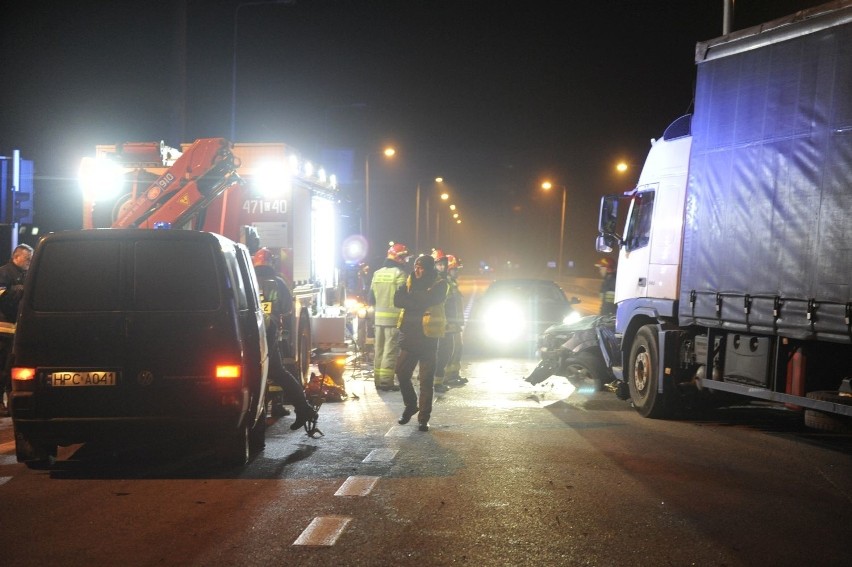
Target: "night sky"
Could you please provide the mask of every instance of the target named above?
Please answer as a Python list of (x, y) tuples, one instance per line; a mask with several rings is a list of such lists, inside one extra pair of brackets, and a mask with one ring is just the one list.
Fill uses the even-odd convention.
[[(164, 140), (173, 147), (200, 137), (231, 137), (233, 60), (237, 60), (235, 142), (285, 142), (339, 175), (345, 208), (359, 218), (364, 194), (364, 164), (370, 154), (370, 214), (375, 252), (382, 252), (391, 238), (414, 245), (415, 189), (420, 182), (425, 197), (436, 174), (444, 177), (461, 211), (463, 224), (451, 229), (446, 218), (428, 243), (421, 233), (421, 249), (435, 244), (461, 256), (472, 272), (481, 259), (498, 264), (513, 260), (533, 274), (557, 253), (562, 189), (547, 195), (538, 188), (546, 177), (567, 190), (565, 257), (577, 264), (572, 273), (593, 274), (595, 222), (600, 194), (631, 187), (639, 171), (617, 178), (613, 166), (620, 159), (640, 166), (652, 137), (659, 137), (669, 122), (691, 109), (695, 43), (721, 35), (723, 0), (620, 0), (503, 2), (471, 0), (302, 0), (291, 4), (208, 0), (114, 0), (65, 2), (30, 0), (3, 8), (2, 25), (3, 88), (0, 97), (0, 154), (9, 156), (14, 148), (36, 163), (36, 221), (45, 231), (80, 227), (81, 210), (75, 178), (81, 157), (94, 154), (95, 144)], [(733, 29), (739, 29), (822, 3), (802, 0), (737, 0)], [(377, 154), (388, 143), (400, 152), (392, 163)]]

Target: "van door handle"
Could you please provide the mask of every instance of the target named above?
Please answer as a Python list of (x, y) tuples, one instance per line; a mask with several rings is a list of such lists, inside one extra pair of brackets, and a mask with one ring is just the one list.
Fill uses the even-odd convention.
[(646, 278), (642, 277), (640, 279), (639, 277), (638, 283), (639, 287), (646, 287), (647, 283), (647, 282)]

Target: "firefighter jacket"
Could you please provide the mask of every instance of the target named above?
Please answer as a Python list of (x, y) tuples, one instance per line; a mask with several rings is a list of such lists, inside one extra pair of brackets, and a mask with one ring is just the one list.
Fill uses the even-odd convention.
[(264, 265), (255, 267), (261, 294), (261, 300), (267, 332), (282, 333), (287, 326), (287, 319), (293, 312), (293, 298), (290, 290), (286, 283), (275, 271), (273, 267)]
[(378, 326), (396, 326), (402, 310), (394, 305), (394, 294), (399, 287), (405, 284), (407, 275), (404, 271), (389, 260), (385, 265), (374, 273), (371, 284), (370, 291), (375, 307), (374, 313), (375, 317), (374, 324)]

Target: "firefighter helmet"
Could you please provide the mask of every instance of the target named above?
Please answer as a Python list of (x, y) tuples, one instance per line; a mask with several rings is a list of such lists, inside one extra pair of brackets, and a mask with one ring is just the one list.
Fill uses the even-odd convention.
[(252, 257), (253, 265), (255, 267), (267, 265), (272, 267), (274, 259), (273, 254), (269, 249), (264, 247), (259, 249)]
[(605, 268), (609, 272), (614, 272), (614, 266), (612, 260), (609, 258), (601, 258), (595, 265), (595, 267), (600, 268)]
[(459, 258), (451, 254), (447, 255), (448, 266), (448, 270), (457, 269), (461, 268), (462, 264)]
[(443, 251), (442, 249), (437, 249), (433, 248), (431, 255), (436, 262), (439, 262), (446, 259), (446, 255)]
[(401, 243), (392, 243), (387, 253), (387, 258), (401, 264), (405, 262), (410, 255), (409, 251), (405, 245)]

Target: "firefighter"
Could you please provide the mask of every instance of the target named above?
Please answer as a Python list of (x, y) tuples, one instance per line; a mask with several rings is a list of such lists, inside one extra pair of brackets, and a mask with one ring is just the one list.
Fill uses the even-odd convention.
[(467, 379), (460, 376), (460, 363), (463, 345), (462, 334), (464, 323), (464, 299), (459, 289), (458, 280), (458, 271), (462, 266), (461, 262), (455, 255), (447, 254), (447, 279), (449, 287), (445, 310), (447, 319), (446, 337), (449, 337), (453, 344), (452, 354), (445, 368), (445, 378), (443, 382), (445, 386), (461, 386), (467, 383)]
[(396, 391), (400, 388), (394, 384), (394, 371), (399, 353), (398, 321), (402, 310), (394, 305), (394, 294), (399, 287), (405, 284), (407, 274), (404, 268), (410, 253), (403, 243), (391, 243), (384, 265), (374, 272), (370, 286), (369, 303), (374, 306), (374, 383), (378, 391)]
[[(8, 323), (12, 330), (17, 320), (18, 307), (23, 294), (23, 286), (33, 253), (33, 248), (26, 244), (19, 244), (13, 251), (10, 261), (6, 264), (0, 267), (0, 322)], [(4, 328), (4, 332), (0, 335), (0, 417), (5, 417), (9, 415), (9, 411), (4, 401), (4, 395), (9, 396), (11, 387), (11, 383), (9, 379), (9, 363), (13, 331), (5, 332), (9, 330)]]
[[(282, 359), (283, 354), (291, 354), (288, 352), (282, 353), (282, 347), (287, 350), (289, 322), (293, 315), (293, 300), (291, 291), (274, 267), (274, 256), (268, 248), (261, 248), (253, 255), (253, 263), (261, 290), (266, 330), (267, 343), (269, 350), (269, 377), (271, 382), (283, 390), (283, 399), (295, 405), (296, 419), (289, 429), (296, 430), (302, 427), (308, 422), (315, 422), (319, 415), (308, 402), (303, 388), (299, 380), (285, 368)], [(286, 415), (282, 410), (283, 400), (273, 400), (273, 414), (277, 416)]]
[[(453, 355), (454, 351), (454, 342), (453, 337), (447, 334), (445, 329), (444, 337), (439, 337), (434, 379), (434, 391), (442, 393), (448, 391), (449, 387), (445, 382), (445, 369)], [(449, 312), (454, 308), (451, 304), (453, 300), (451, 285), (450, 286), (448, 271), (448, 256), (444, 253), (442, 249), (433, 249), (431, 256), (435, 262), (438, 278), (447, 283), (448, 287), (448, 294), (445, 303), (445, 316), (449, 318)]]
[(600, 289), (601, 306), (600, 311), (600, 315), (614, 315), (616, 312), (616, 307), (614, 302), (615, 290), (615, 269), (613, 261), (609, 258), (602, 258), (595, 265), (599, 270), (599, 274), (603, 279)]

